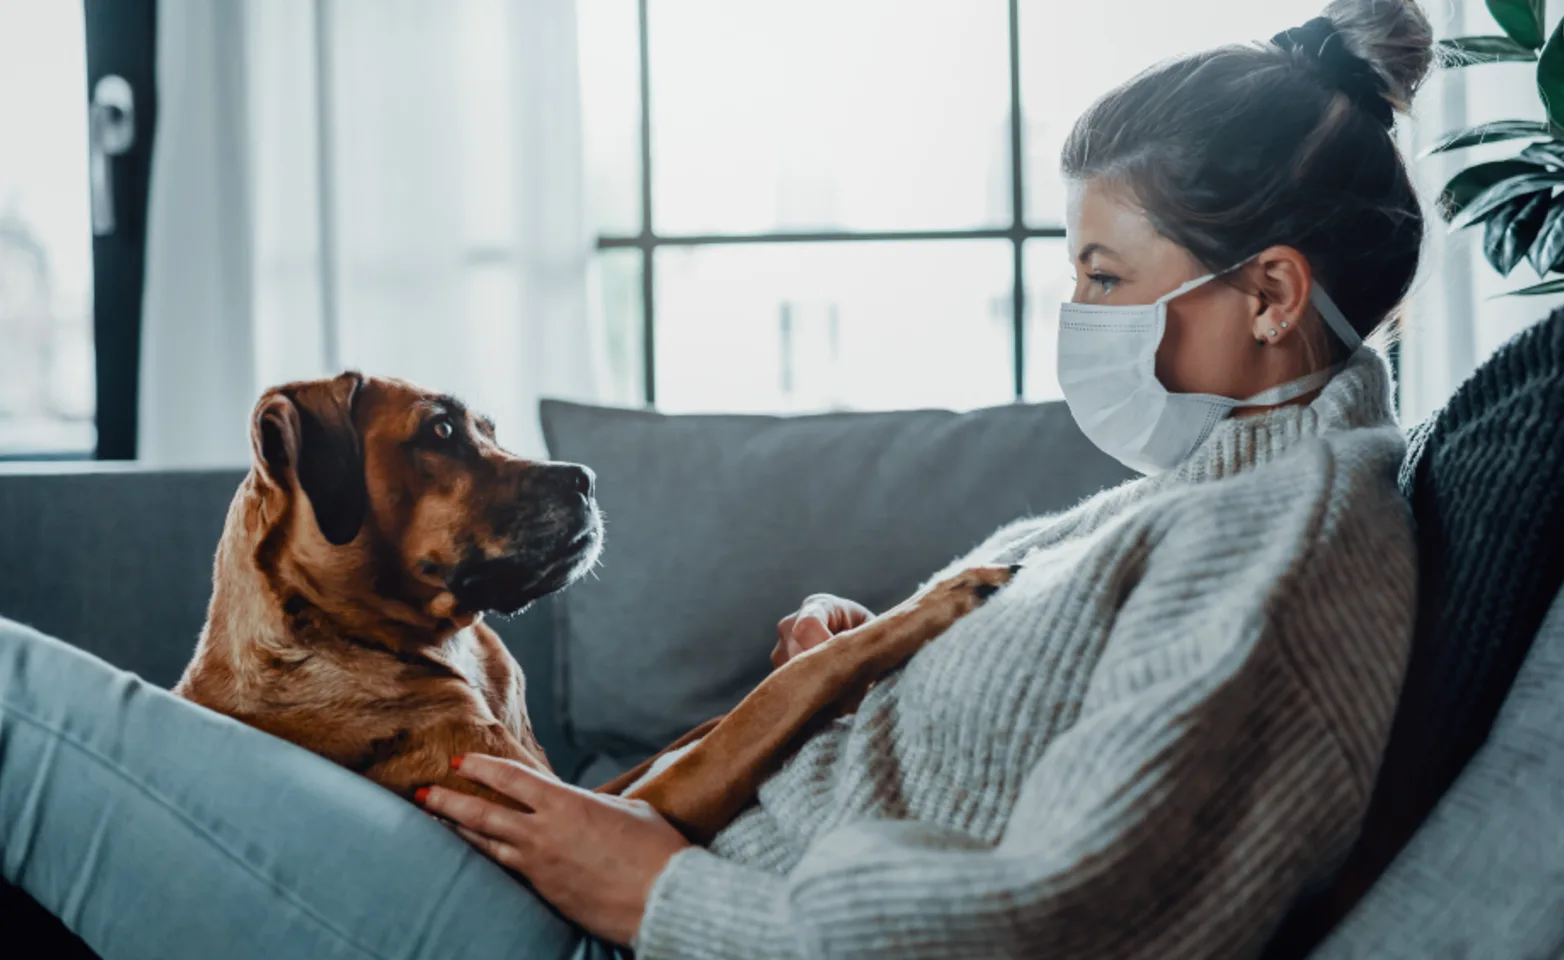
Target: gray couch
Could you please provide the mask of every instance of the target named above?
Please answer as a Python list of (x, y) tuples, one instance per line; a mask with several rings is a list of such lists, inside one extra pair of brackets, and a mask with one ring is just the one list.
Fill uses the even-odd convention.
[[(920, 579), (1009, 518), (1064, 508), (1127, 475), (1080, 436), (1061, 404), (1015, 405), (962, 415), (931, 411), (810, 417), (675, 417), (547, 402), (542, 413), (552, 455), (594, 466), (607, 519), (607, 548), (599, 575), (496, 625), (529, 677), (529, 705), (540, 740), (558, 771), (579, 783), (600, 783), (735, 701), (768, 670), (775, 622), (811, 591), (832, 591), (880, 609), (905, 596)], [(212, 552), (240, 470), (157, 472), (128, 467), (0, 464), (0, 614), (72, 642), (161, 686), (173, 684), (191, 651), (206, 609)], [(1564, 805), (1564, 737), (1527, 710), (1507, 740), (1480, 754), (1486, 782), (1516, 770), (1515, 749), (1540, 771), (1494, 804), (1499, 834), (1532, 803)], [(1479, 915), (1443, 941), (1453, 956), (1541, 956), (1564, 943), (1563, 919), (1514, 919), (1504, 905), (1472, 901), (1465, 912)], [(1548, 703), (1564, 702), (1564, 615), (1556, 603), (1547, 644), (1539, 642), (1516, 693)], [(1384, 956), (1379, 940), (1349, 930), (1329, 941), (1315, 956)], [(1548, 834), (1514, 884), (1547, 873), (1564, 837)], [(1450, 918), (1447, 906), (1392, 891), (1392, 903), (1376, 909)], [(1433, 832), (1423, 857), (1447, 870), (1462, 855), (1459, 842)], [(1527, 908), (1549, 910), (1564, 902), (1549, 896)], [(1564, 855), (1552, 877), (1564, 885)]]

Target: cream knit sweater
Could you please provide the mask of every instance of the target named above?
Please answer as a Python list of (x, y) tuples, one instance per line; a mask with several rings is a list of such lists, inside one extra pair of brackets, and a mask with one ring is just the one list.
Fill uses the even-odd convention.
[(1176, 471), (1109, 490), (1062, 514), (1009, 524), (940, 574), (976, 563), (1023, 563), (1012, 583), (874, 688), (858, 710), (809, 740), (710, 847), (677, 854), (655, 883), (635, 945), (640, 958), (929, 957), (1241, 957), (1257, 953), (1293, 898), (1337, 865), (1359, 828), (1389, 726), (1413, 626), (1416, 572), (1409, 512), (1394, 483), (1405, 444), (1393, 423), (1388, 373), (1380, 357), (1365, 349), (1312, 402), (1227, 421)]

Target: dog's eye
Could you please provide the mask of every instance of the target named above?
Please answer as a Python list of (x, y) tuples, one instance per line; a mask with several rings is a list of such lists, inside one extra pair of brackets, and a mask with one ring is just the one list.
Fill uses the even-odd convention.
[(435, 438), (442, 441), (450, 439), (454, 434), (454, 425), (447, 419), (442, 418), (434, 422), (432, 429), (432, 433)]

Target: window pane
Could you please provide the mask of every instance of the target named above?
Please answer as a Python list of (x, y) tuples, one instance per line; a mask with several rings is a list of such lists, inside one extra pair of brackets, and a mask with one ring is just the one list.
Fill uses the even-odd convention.
[(626, 235), (640, 231), (640, 135), (639, 26), (636, 0), (581, 0), (577, 4), (580, 68), (589, 207), (596, 228), (599, 233)]
[(10, 0), (0, 5), (0, 94), (0, 130), (5, 130), (5, 147), (0, 152), (0, 454), (90, 453), (95, 444), (91, 236), (88, 209), (85, 42), (82, 4), (49, 0)]
[(637, 249), (614, 249), (601, 252), (596, 260), (596, 277), (592, 289), (597, 296), (605, 341), (603, 351), (607, 364), (607, 381), (603, 398), (604, 402), (627, 406), (640, 406), (645, 402), (643, 337), (644, 325), (642, 302), (642, 252)]
[(1011, 246), (1005, 241), (784, 244), (659, 249), (656, 259), (658, 407), (672, 412), (725, 410), (770, 412), (937, 407), (964, 409), (1007, 402), (1013, 398), (1011, 351)]
[(1056, 239), (1035, 239), (1028, 241), (1023, 251), (1026, 286), (1025, 399), (1036, 402), (1063, 398), (1057, 375), (1057, 342), (1059, 306), (1070, 299), (1073, 291), (1073, 270), (1068, 260), (1064, 241)]
[(1161, 59), (1225, 44), (1261, 40), (1320, 14), (1322, 0), (1188, 0), (1176, 4), (1161, 0), (1094, 0), (1090, 3), (1067, 3), (1060, 0), (1020, 0), (1021, 83), (1025, 133), (1026, 206), (1029, 222), (1036, 226), (1062, 226), (1064, 214), (1063, 186), (1057, 171), (1062, 144), (1076, 118), (1098, 97)]
[(715, 0), (651, 0), (649, 9), (655, 227), (660, 234), (731, 232), (961, 228), (1009, 223), (1007, 6), (1002, 0), (794, 0), (790, 2)]

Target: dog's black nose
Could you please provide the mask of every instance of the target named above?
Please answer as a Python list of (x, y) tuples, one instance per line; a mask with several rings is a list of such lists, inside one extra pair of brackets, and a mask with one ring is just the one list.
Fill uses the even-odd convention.
[(597, 491), (597, 474), (593, 473), (590, 467), (571, 467), (572, 478), (576, 485), (576, 492), (590, 500)]
[(562, 485), (588, 499), (593, 498), (595, 491), (595, 474), (591, 469), (580, 465), (568, 464), (562, 466), (560, 478)]
[(556, 497), (569, 497), (575, 495), (591, 501), (595, 493), (595, 474), (591, 469), (574, 463), (550, 462), (532, 466), (521, 474), (523, 496), (529, 488), (533, 493)]

